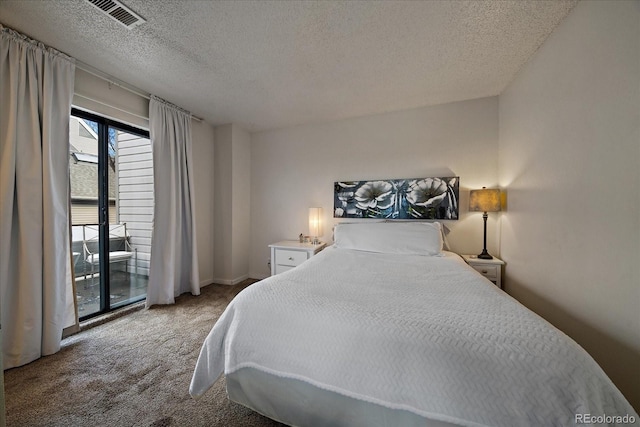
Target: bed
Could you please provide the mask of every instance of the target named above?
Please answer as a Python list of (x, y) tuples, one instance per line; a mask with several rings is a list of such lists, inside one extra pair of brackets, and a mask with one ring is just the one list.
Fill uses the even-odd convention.
[(273, 419), (289, 425), (376, 426), (537, 426), (574, 425), (581, 414), (637, 417), (632, 407), (592, 358), (570, 338), (506, 294), (463, 262), (459, 256), (442, 250), (442, 233), (439, 223), (380, 223), (337, 224), (334, 233), (334, 244), (290, 271), (265, 279), (243, 290), (228, 306), (204, 341), (191, 381), (190, 394), (197, 399), (224, 374), (229, 398)]

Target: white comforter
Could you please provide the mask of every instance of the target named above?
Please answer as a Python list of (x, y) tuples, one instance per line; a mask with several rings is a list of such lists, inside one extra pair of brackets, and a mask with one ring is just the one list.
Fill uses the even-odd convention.
[(437, 257), (375, 254), (329, 247), (297, 268), (254, 284), (240, 293), (229, 305), (204, 342), (190, 386), (191, 396), (200, 397), (223, 373), (230, 374), (244, 367), (255, 368), (274, 375), (301, 380), (318, 387), (394, 409), (404, 409), (428, 418), (467, 426), (575, 425), (575, 414), (614, 415), (636, 414), (626, 400), (590, 356), (571, 339), (504, 293), (471, 269), (455, 254)]

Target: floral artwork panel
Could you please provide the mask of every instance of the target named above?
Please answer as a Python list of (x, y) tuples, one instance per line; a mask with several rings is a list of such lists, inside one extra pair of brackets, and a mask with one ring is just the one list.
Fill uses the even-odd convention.
[(459, 213), (458, 205), (459, 195), (459, 177), (430, 177), (423, 178), (359, 181), (340, 181), (334, 183), (334, 218), (341, 218), (413, 219), (426, 220), (457, 220)]

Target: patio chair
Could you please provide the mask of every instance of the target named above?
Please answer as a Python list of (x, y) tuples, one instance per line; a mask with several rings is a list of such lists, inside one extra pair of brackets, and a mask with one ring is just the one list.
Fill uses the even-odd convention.
[[(121, 262), (125, 262), (125, 270), (128, 274), (129, 259), (134, 258), (135, 275), (137, 276), (137, 249), (132, 248), (129, 235), (126, 228), (126, 223), (109, 225), (109, 247), (111, 248), (116, 241), (123, 240), (122, 244), (118, 245), (118, 250), (109, 251), (108, 259), (110, 264)], [(91, 284), (93, 285), (94, 276), (99, 270), (100, 257), (97, 245), (99, 237), (99, 225), (83, 225), (83, 257), (85, 262), (85, 266), (90, 266)]]

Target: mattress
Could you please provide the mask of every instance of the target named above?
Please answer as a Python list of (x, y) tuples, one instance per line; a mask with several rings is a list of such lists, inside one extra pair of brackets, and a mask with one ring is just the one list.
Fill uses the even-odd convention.
[(367, 427), (451, 427), (455, 424), (426, 418), (407, 410), (393, 409), (367, 401), (346, 396), (342, 394), (314, 386), (307, 382), (271, 374), (255, 368), (242, 368), (225, 376), (228, 396), (230, 400), (243, 405), (265, 416), (288, 425), (296, 426)]
[(457, 255), (431, 256), (384, 254), (343, 249), (331, 246), (294, 269), (249, 286), (232, 301), (205, 340), (192, 377), (190, 394), (198, 398), (224, 374), (227, 378), (229, 397), (269, 417), (291, 425), (372, 425), (372, 419), (379, 425), (430, 425), (509, 426), (574, 425), (576, 414), (634, 415), (633, 409), (593, 359), (574, 341), (503, 292), (464, 263)]

